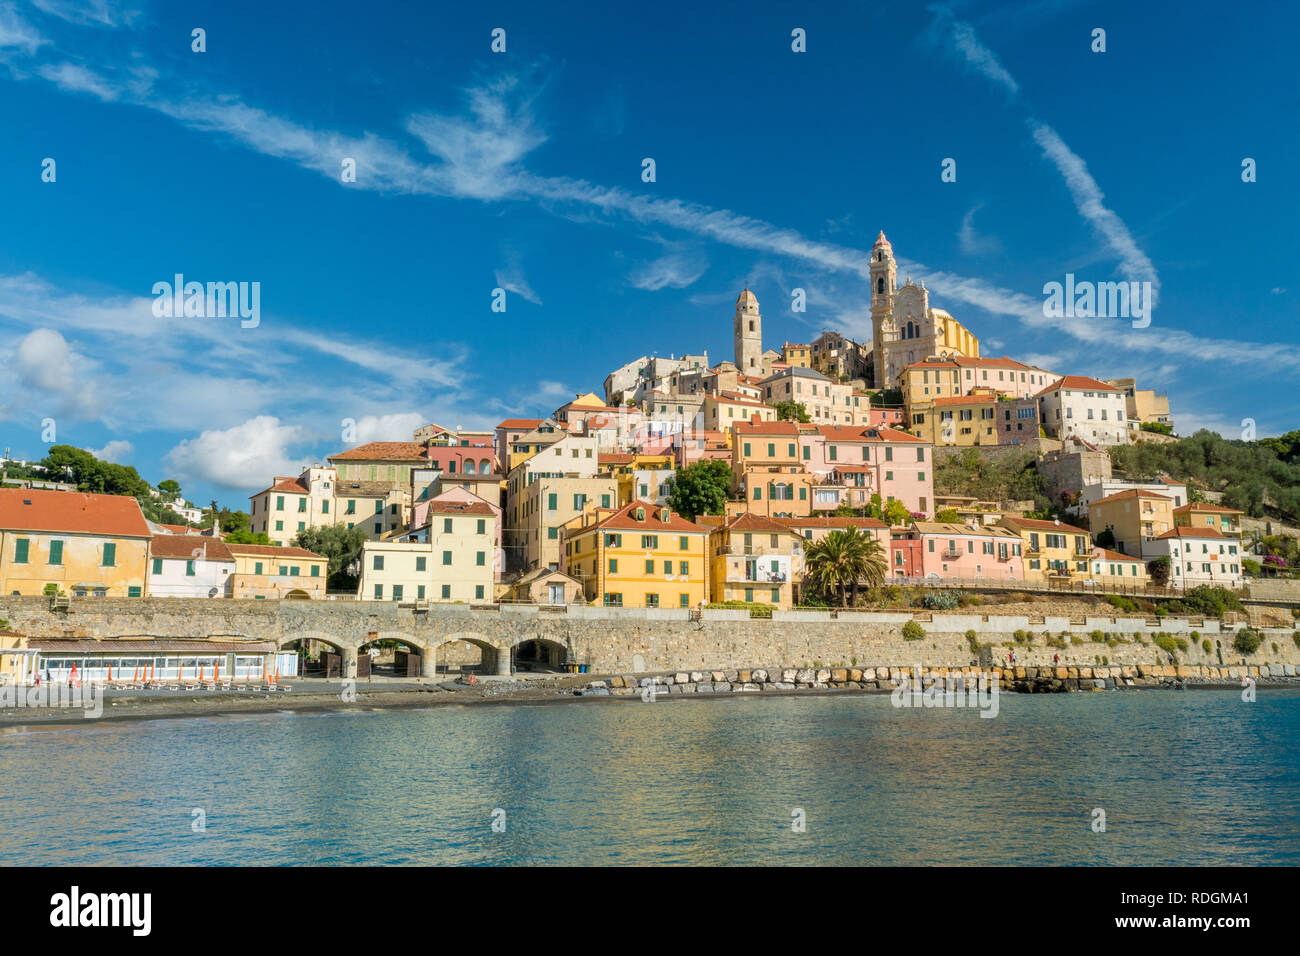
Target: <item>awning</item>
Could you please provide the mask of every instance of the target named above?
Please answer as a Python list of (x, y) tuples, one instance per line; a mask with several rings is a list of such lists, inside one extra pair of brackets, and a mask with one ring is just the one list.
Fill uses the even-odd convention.
[(277, 648), (273, 642), (263, 641), (228, 642), (197, 640), (173, 640), (165, 641), (122, 639), (112, 640), (65, 640), (32, 638), (28, 643), (30, 647), (38, 650), (43, 654), (141, 654), (232, 653), (255, 654), (274, 653)]

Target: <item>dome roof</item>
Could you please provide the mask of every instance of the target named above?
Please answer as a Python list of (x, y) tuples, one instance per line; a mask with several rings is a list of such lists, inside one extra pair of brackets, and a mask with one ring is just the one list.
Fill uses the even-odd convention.
[(743, 305), (751, 303), (757, 305), (757, 300), (754, 294), (746, 287), (738, 297), (736, 305)]
[(873, 245), (873, 248), (882, 247), (892, 249), (890, 242), (887, 239), (882, 229)]

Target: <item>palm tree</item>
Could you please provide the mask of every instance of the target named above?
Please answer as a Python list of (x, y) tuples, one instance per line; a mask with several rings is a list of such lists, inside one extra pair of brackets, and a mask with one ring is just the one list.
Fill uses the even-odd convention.
[(805, 560), (805, 582), (827, 595), (839, 590), (842, 607), (848, 607), (848, 596), (850, 586), (856, 603), (859, 584), (864, 581), (873, 590), (884, 582), (887, 567), (882, 548), (874, 537), (851, 525), (847, 530), (832, 531), (824, 538), (808, 545)]

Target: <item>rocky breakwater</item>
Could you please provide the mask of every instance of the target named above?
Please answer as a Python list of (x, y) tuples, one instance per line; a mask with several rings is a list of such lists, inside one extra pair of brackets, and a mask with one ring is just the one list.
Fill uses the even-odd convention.
[[(923, 680), (955, 681), (959, 677), (968, 685), (990, 672), (1002, 692), (1044, 693), (1166, 687), (1211, 686), (1238, 686), (1246, 679), (1273, 686), (1298, 686), (1298, 667), (1290, 664), (1270, 665), (1214, 666), (1175, 665), (996, 667), (987, 672), (976, 666), (919, 668)], [(707, 671), (695, 670), (645, 676), (624, 675), (592, 680), (573, 694), (582, 697), (637, 697), (644, 700), (665, 696), (814, 691), (840, 691), (889, 692), (898, 686), (902, 678), (914, 675), (914, 667), (838, 667), (792, 668), (774, 667)]]

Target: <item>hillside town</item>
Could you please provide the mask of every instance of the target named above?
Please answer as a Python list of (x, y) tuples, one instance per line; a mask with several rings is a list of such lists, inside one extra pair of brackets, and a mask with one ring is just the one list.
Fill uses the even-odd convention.
[[(1134, 594), (1244, 585), (1242, 511), (1204, 501), (1171, 477), (1142, 482), (1112, 475), (1109, 447), (1167, 439), (1173, 426), (1168, 399), (1128, 379), (1109, 378), (1099, 356), (1071, 368), (1044, 369), (1008, 356), (984, 356), (978, 335), (931, 301), (924, 283), (899, 282), (892, 246), (881, 231), (869, 259), (872, 341), (860, 343), (830, 330), (810, 342), (765, 346), (758, 298), (746, 287), (734, 302), (734, 357), (712, 363), (707, 353), (642, 354), (607, 374), (601, 392), (580, 393), (544, 418), (510, 418), (479, 432), (427, 424), (405, 441), (375, 441), (342, 449), (295, 475), (272, 476), (248, 497), (248, 543), (222, 531), (215, 514), (177, 499), (187, 525), (149, 520), (135, 499), (31, 481), (0, 489), (0, 593), (7, 595), (357, 600), (395, 602), (594, 604), (616, 607), (688, 607), (736, 602), (784, 609), (816, 601), (810, 556), (837, 531), (870, 540), (886, 581), (931, 585), (996, 584)], [(986, 454), (1030, 453), (1050, 480), (1057, 513), (1042, 515), (1032, 501), (986, 501), (936, 492), (935, 470), (945, 458), (974, 448)], [(331, 568), (329, 556), (304, 546), (303, 536), (324, 529), (350, 529), (364, 541), (346, 568)], [(328, 582), (341, 570), (356, 584), (343, 592)], [(717, 491), (700, 506), (699, 487)]]

